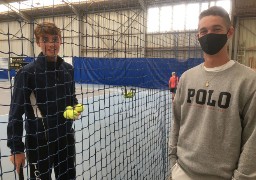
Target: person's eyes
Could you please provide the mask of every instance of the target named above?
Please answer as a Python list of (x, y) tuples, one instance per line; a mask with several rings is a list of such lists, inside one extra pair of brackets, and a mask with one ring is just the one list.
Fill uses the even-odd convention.
[(51, 42), (47, 37), (43, 37), (45, 38), (42, 38), (42, 42), (45, 43), (50, 43), (48, 42), (53, 43), (58, 43), (59, 42), (59, 38), (57, 37), (52, 38)]
[(53, 38), (53, 43), (58, 43), (59, 41), (60, 40), (56, 37), (57, 38)]
[(207, 30), (203, 30), (199, 32), (200, 36), (206, 35), (207, 34)]
[(42, 42), (47, 43), (48, 42), (48, 38), (44, 37), (43, 39), (42, 37)]
[(216, 28), (215, 27), (214, 32), (219, 32), (223, 30), (220, 28)]

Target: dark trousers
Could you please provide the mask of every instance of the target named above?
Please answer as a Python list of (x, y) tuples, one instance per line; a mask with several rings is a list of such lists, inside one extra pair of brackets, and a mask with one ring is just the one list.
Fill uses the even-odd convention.
[(178, 88), (170, 88), (170, 92), (172, 93), (176, 93), (176, 89)]
[(72, 134), (68, 134), (61, 137), (51, 142), (47, 142), (47, 140), (43, 140), (39, 141), (34, 138), (27, 138), (26, 141), (27, 156), (28, 162), (30, 169), (30, 179), (50, 180), (51, 178), (52, 168), (54, 168), (55, 178), (59, 180), (68, 180), (76, 178), (75, 159), (75, 140), (73, 132)]

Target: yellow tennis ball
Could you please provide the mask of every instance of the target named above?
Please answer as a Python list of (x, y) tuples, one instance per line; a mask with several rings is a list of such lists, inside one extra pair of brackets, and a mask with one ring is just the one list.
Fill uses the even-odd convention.
[(135, 95), (134, 94), (131, 90), (130, 92), (127, 92), (124, 97), (127, 98), (131, 98)]
[(71, 112), (69, 114), (70, 119), (77, 119), (79, 114), (76, 110), (70, 110)]
[(129, 96), (133, 96), (133, 92), (128, 92), (127, 96), (128, 95)]
[(63, 114), (63, 116), (67, 119), (77, 119), (77, 118), (79, 114), (76, 110), (66, 110)]
[(78, 112), (82, 112), (84, 110), (84, 106), (81, 104), (77, 104), (74, 109)]
[(65, 110), (67, 111), (64, 111), (63, 115), (67, 120), (69, 117), (69, 110)]
[(68, 106), (64, 109), (67, 110), (73, 110), (73, 107), (72, 106)]

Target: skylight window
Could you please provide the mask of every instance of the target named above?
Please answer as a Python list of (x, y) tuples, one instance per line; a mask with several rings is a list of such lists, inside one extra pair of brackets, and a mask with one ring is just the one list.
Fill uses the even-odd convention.
[(148, 10), (147, 28), (147, 32), (151, 33), (158, 32), (179, 31), (192, 30), (197, 30), (198, 20), (199, 13), (207, 9), (212, 6), (220, 6), (227, 10), (227, 12), (231, 13), (231, 4), (230, 0), (218, 0), (216, 1), (212, 1), (200, 3), (192, 3), (182, 4), (170, 6), (166, 6), (150, 8)]
[(185, 4), (180, 4), (182, 5), (175, 5), (173, 8), (173, 30), (180, 31), (178, 30), (183, 30), (185, 27), (185, 11), (186, 9)]

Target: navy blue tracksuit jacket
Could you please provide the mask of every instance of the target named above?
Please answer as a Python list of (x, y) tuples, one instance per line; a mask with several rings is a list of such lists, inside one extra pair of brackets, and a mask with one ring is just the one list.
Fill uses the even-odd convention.
[(58, 57), (56, 62), (47, 62), (46, 59), (41, 52), (35, 61), (28, 64), (18, 71), (15, 80), (12, 98), (10, 108), (8, 125), (7, 130), (7, 146), (11, 149), (11, 153), (15, 153), (24, 152), (24, 143), (22, 142), (23, 128), (23, 120), (25, 123), (26, 137), (32, 138), (36, 141), (44, 140), (53, 141), (60, 137), (72, 132), (72, 121), (65, 119), (63, 116), (66, 106), (73, 106), (78, 103), (75, 96), (74, 67), (65, 62), (62, 58)]

